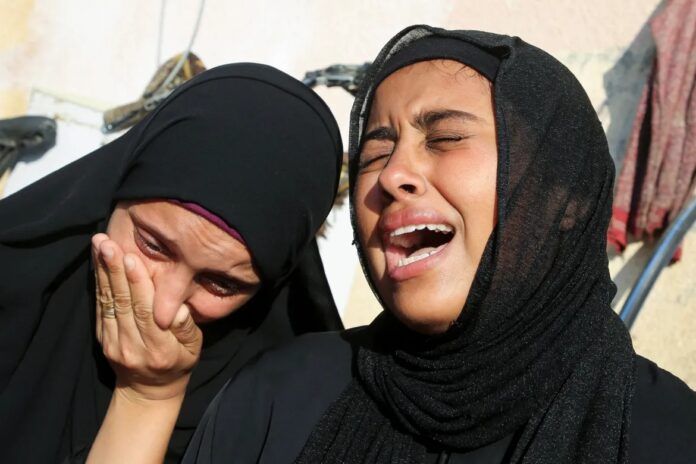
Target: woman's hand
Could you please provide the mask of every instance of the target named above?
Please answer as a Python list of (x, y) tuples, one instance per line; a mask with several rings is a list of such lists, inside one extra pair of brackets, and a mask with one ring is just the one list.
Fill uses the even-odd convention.
[(199, 357), (202, 344), (202, 333), (193, 320), (187, 307), (182, 305), (168, 329), (162, 329), (155, 322), (153, 316), (154, 286), (143, 262), (134, 254), (124, 254), (120, 247), (105, 234), (96, 234), (92, 240), (92, 251), (96, 277), (96, 334), (106, 357), (117, 375), (117, 383), (107, 412), (87, 458), (87, 463), (154, 463), (163, 461), (171, 434), (176, 422), (191, 372)]
[(169, 329), (161, 329), (155, 322), (153, 316), (154, 285), (143, 263), (136, 254), (124, 254), (120, 247), (105, 234), (96, 234), (92, 240), (92, 252), (95, 265), (97, 298), (96, 335), (117, 377), (116, 393), (124, 395), (132, 401), (153, 400), (164, 400), (183, 396), (192, 370), (199, 358), (202, 344), (202, 333), (193, 320), (186, 305), (182, 305)]

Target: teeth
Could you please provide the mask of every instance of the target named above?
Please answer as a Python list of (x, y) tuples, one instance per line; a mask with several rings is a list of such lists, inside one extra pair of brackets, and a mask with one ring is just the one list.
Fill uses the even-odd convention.
[(426, 229), (437, 232), (446, 233), (451, 233), (453, 229), (449, 226), (445, 224), (419, 224), (415, 225), (410, 225), (398, 228), (390, 233), (390, 237), (396, 237), (400, 235), (407, 234), (413, 232), (417, 230), (422, 230)]
[(401, 267), (426, 258), (435, 254), (441, 251), (446, 245), (441, 245), (441, 246), (429, 252), (421, 254), (400, 259), (396, 267)]

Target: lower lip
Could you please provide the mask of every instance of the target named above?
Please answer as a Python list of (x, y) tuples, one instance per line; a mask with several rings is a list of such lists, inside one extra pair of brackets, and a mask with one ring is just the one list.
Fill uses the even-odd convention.
[(387, 273), (392, 280), (399, 281), (404, 281), (419, 276), (433, 268), (439, 265), (444, 258), (449, 248), (451, 241), (446, 244), (437, 252), (427, 257), (403, 266), (398, 266), (399, 257), (395, 256), (387, 256)]

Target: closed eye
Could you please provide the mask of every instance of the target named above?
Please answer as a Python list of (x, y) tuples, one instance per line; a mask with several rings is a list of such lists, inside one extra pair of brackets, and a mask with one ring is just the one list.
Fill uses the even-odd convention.
[(468, 136), (459, 135), (445, 135), (441, 136), (437, 136), (426, 139), (426, 144), (427, 148), (431, 149), (440, 150), (452, 148), (457, 144), (471, 137)]
[(380, 160), (388, 158), (392, 153), (387, 153), (385, 154), (376, 155), (372, 155), (369, 157), (365, 157), (365, 159), (361, 156), (358, 166), (359, 171), (362, 171), (368, 168), (375, 163)]
[(442, 137), (430, 140), (429, 143), (451, 142), (461, 141), (464, 138), (460, 136), (454, 136), (450, 137)]
[(154, 238), (147, 235), (136, 226), (134, 229), (134, 240), (139, 249), (147, 256), (153, 258), (160, 258), (169, 257), (171, 254), (168, 249)]
[(359, 157), (358, 170), (362, 171), (370, 167), (375, 167), (375, 163), (381, 160), (388, 161), (389, 156), (393, 153), (395, 146), (395, 141), (390, 139), (381, 139), (374, 138), (364, 141)]
[(246, 286), (226, 277), (209, 274), (199, 274), (195, 279), (198, 284), (202, 286), (205, 290), (214, 295), (220, 297), (227, 297), (235, 295), (245, 290)]

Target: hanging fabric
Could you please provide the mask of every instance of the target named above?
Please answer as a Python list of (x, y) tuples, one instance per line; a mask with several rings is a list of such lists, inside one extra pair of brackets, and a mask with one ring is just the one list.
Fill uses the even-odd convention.
[[(619, 252), (623, 251), (630, 240), (653, 239), (675, 218), (694, 191), (696, 166), (696, 3), (691, 0), (671, 0), (649, 23), (656, 45), (656, 55), (651, 74), (643, 90), (620, 175), (617, 180), (612, 217), (608, 234), (608, 243)], [(675, 259), (681, 254), (678, 250)]]

